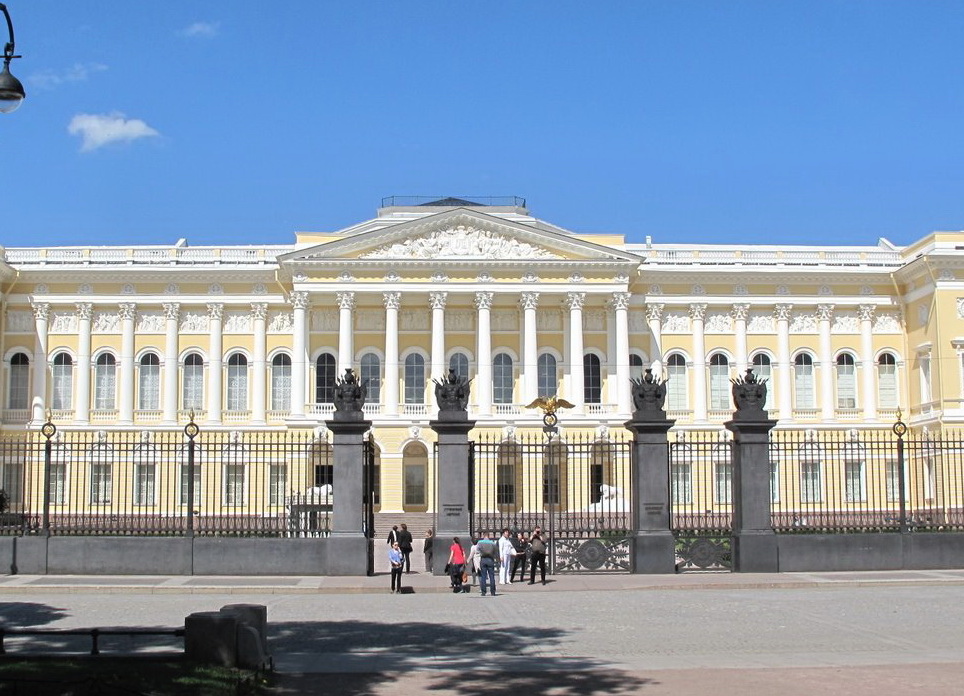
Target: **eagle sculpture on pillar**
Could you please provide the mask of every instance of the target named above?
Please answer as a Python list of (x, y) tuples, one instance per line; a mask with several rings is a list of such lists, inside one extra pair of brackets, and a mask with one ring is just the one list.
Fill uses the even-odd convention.
[(562, 398), (554, 396), (548, 397), (540, 397), (531, 402), (526, 408), (539, 408), (543, 410), (544, 414), (549, 415), (554, 415), (557, 410), (562, 408), (569, 409), (574, 408), (575, 405)]

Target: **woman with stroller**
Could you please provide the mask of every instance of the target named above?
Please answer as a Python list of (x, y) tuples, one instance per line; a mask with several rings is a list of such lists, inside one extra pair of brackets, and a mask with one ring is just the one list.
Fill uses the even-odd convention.
[(450, 547), (450, 553), (448, 561), (448, 566), (453, 592), (462, 592), (462, 578), (465, 566), (465, 553), (461, 545), (459, 537), (454, 537), (452, 545)]

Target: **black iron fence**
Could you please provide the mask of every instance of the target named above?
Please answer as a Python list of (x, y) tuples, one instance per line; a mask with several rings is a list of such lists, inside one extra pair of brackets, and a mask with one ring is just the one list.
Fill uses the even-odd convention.
[(103, 535), (205, 535), (307, 537), (327, 535), (332, 507), (332, 450), (327, 441), (308, 434), (281, 432), (202, 432), (192, 438), (181, 432), (59, 431), (49, 439), (39, 432), (0, 437), (0, 534)]

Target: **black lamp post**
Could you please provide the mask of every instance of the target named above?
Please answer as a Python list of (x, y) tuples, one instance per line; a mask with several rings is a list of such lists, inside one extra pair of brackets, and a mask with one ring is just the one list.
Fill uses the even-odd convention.
[(19, 107), (25, 97), (25, 91), (20, 81), (9, 72), (9, 65), (12, 59), (22, 57), (15, 54), (15, 42), (13, 25), (5, 4), (0, 3), (0, 8), (6, 20), (9, 36), (9, 40), (4, 46), (2, 71), (0, 71), (0, 113), (11, 113)]

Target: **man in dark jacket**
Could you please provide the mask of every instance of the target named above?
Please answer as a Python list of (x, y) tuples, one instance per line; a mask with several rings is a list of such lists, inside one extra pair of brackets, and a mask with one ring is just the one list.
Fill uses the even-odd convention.
[(404, 560), (403, 564), (405, 573), (410, 573), (410, 556), (413, 550), (413, 539), (412, 534), (407, 530), (407, 525), (402, 523), (398, 532), (397, 539)]

